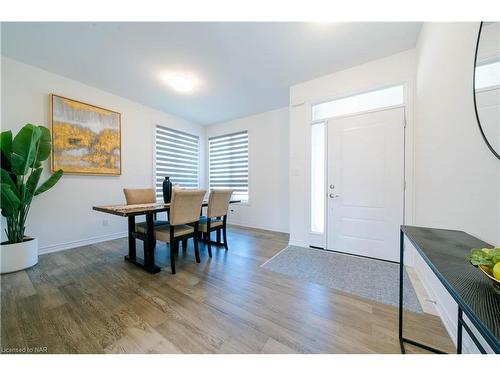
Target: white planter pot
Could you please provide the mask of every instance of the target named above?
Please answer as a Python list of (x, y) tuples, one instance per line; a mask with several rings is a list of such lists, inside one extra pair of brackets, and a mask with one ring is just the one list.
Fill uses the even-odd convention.
[(36, 238), (30, 238), (21, 243), (9, 244), (2, 244), (0, 247), (0, 272), (1, 274), (13, 272), (32, 267), (38, 262), (38, 242)]

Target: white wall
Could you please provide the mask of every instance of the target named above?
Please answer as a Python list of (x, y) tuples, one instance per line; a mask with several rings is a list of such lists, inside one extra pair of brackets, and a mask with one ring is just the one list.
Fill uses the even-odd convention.
[[(448, 23), (444, 24), (425, 24), (422, 29), (416, 49), (378, 60), (294, 86), (290, 91), (290, 243), (308, 246), (311, 242), (309, 231), (309, 198), (310, 112), (311, 104), (399, 82), (407, 82), (407, 128), (406, 177), (407, 181), (406, 222), (410, 224), (463, 230), (493, 244), (500, 244), (500, 162), (488, 150), (481, 137), (474, 114), (472, 79), (474, 56), (478, 27), (477, 23)], [(430, 296), (436, 299), (437, 308), (452, 338), (456, 337), (456, 304), (424, 263), (414, 255), (411, 261)], [(469, 340), (464, 338), (465, 351), (475, 351)]]
[[(404, 83), (406, 86), (405, 99), (407, 103), (407, 136), (410, 140), (413, 130), (413, 98), (415, 69), (415, 49), (404, 52), (338, 72), (293, 86), (290, 90), (290, 195), (290, 243), (305, 247), (317, 240), (309, 233), (310, 223), (310, 132), (311, 104), (339, 97), (346, 96), (386, 86)], [(411, 190), (412, 168), (412, 143), (407, 143), (407, 184), (410, 188), (407, 192), (407, 218), (412, 216), (412, 194)]]
[(283, 232), (288, 232), (288, 187), (289, 183), (288, 174), (288, 136), (289, 122), (288, 107), (222, 123), (211, 125), (206, 128), (206, 138), (244, 130), (248, 130), (249, 136), (249, 204), (231, 205), (233, 211), (229, 216), (228, 221), (234, 224)]
[(423, 226), (430, 226), (463, 230), (488, 242), (495, 244), (500, 244), (500, 162), (488, 149), (481, 136), (475, 116), (473, 101), (472, 79), (476, 38), (479, 25), (475, 23), (428, 23), (423, 26), (418, 42), (417, 107), (415, 142), (415, 224)]
[[(476, 39), (479, 25), (475, 23), (425, 23), (421, 31), (417, 47), (416, 121), (415, 138), (415, 225), (463, 230), (488, 242), (499, 245), (500, 240), (500, 162), (488, 149), (481, 136), (474, 113), (472, 77)], [(451, 337), (456, 341), (456, 323), (457, 305), (426, 265), (415, 256), (414, 267), (430, 296), (436, 299), (436, 307)], [(471, 340), (464, 334), (464, 352), (478, 352)]]
[[(27, 225), (27, 234), (39, 238), (40, 252), (52, 251), (121, 236), (125, 234), (127, 224), (125, 219), (92, 211), (92, 205), (115, 204), (124, 203), (122, 187), (153, 187), (154, 133), (154, 125), (160, 124), (195, 134), (201, 135), (202, 156), (204, 152), (205, 129), (200, 126), (170, 115), (64, 77), (47, 72), (2, 56), (2, 95), (1, 112), (2, 130), (12, 129), (15, 133), (26, 123), (30, 122), (35, 124), (49, 126), (49, 93), (57, 94), (120, 112), (122, 121), (122, 175), (118, 177), (65, 175), (54, 188), (34, 199)], [(200, 183), (204, 187), (205, 177), (205, 165), (201, 159), (200, 172)], [(48, 176), (49, 166), (47, 162), (43, 178)], [(108, 226), (103, 226), (105, 219)]]

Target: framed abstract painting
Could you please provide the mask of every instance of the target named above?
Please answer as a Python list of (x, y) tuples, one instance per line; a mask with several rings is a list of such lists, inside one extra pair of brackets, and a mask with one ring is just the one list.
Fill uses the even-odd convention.
[(112, 175), (121, 175), (121, 114), (113, 111), (57, 95), (50, 94), (50, 120), (53, 146), (51, 164), (52, 171), (62, 169), (65, 174)]

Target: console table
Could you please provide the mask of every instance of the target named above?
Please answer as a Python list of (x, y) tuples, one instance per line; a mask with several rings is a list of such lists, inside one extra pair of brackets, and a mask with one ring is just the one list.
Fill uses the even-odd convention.
[(444, 353), (441, 351), (424, 344), (403, 337), (403, 283), (404, 261), (404, 237), (410, 241), (427, 264), (458, 305), (457, 318), (457, 354), (462, 354), (462, 340), (463, 328), (467, 332), (481, 353), (487, 353), (464, 318), (464, 314), (496, 354), (500, 352), (500, 295), (481, 271), (470, 264), (466, 258), (472, 248), (491, 248), (491, 245), (461, 231), (409, 226), (403, 225), (400, 229), (400, 269), (399, 302), (399, 337), (401, 352), (405, 353), (404, 343), (408, 343), (436, 353)]

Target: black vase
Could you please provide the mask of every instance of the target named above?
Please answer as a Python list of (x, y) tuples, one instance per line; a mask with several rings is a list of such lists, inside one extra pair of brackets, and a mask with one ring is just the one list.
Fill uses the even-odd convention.
[(166, 176), (163, 182), (163, 187), (162, 185), (163, 191), (163, 195), (164, 203), (170, 203), (171, 199), (172, 191), (172, 184), (169, 177), (167, 176)]

